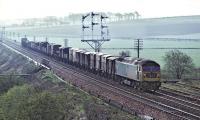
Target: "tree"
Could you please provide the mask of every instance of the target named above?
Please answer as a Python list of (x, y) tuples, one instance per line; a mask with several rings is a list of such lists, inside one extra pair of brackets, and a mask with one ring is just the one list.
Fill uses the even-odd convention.
[(70, 101), (70, 97), (65, 94), (64, 92), (58, 93), (54, 93), (46, 91), (42, 91), (41, 89), (36, 87), (36, 88), (29, 85), (25, 85), (21, 86), (16, 86), (12, 88), (6, 93), (1, 96), (0, 97), (0, 119), (7, 120), (67, 120), (76, 119), (78, 117), (78, 113), (76, 111), (74, 100)]
[(130, 57), (130, 51), (121, 51), (119, 54), (120, 58)]
[(167, 52), (164, 57), (165, 65), (165, 70), (172, 75), (172, 76), (178, 78), (176, 79), (181, 79), (183, 75), (190, 72), (194, 67), (194, 65), (191, 57), (184, 53), (178, 50), (172, 50), (168, 52)]
[(138, 13), (140, 12), (135, 11), (134, 13), (135, 15), (135, 19), (138, 19), (142, 16)]
[(135, 14), (133, 13), (129, 13), (129, 20), (134, 20), (135, 18)]
[(117, 21), (121, 21), (123, 19), (123, 15), (120, 13), (116, 13), (115, 16), (117, 17)]

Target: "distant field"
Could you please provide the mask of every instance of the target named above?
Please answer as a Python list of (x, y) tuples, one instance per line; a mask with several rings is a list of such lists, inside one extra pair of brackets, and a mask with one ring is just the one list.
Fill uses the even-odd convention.
[[(144, 38), (143, 47), (145, 48), (141, 52), (141, 57), (146, 58), (153, 59), (157, 61), (163, 66), (163, 57), (166, 52), (172, 49), (179, 49), (192, 57), (196, 66), (200, 67), (200, 56), (198, 55), (200, 52), (200, 26), (200, 16), (189, 16), (187, 17), (177, 17), (167, 18), (147, 19), (131, 21), (112, 23), (109, 24), (110, 29), (111, 41), (104, 44), (103, 47), (108, 49), (102, 49), (104, 52), (116, 55), (123, 50), (127, 50), (131, 52), (131, 56), (137, 56), (135, 51), (132, 49), (134, 45), (134, 38)], [(29, 40), (33, 40), (33, 36), (36, 36), (36, 41), (44, 41), (46, 36), (48, 37), (48, 41), (63, 45), (64, 44), (63, 39), (68, 38), (69, 40), (69, 46), (80, 48), (85, 48), (91, 51), (90, 47), (85, 43), (81, 43), (81, 25), (62, 25), (64, 26), (32, 27), (25, 27), (11, 28), (7, 28), (7, 31), (11, 32), (20, 33), (21, 36), (28, 35)], [(163, 39), (161, 40), (157, 39), (151, 40), (147, 38), (181, 38), (186, 40)], [(15, 35), (14, 39), (19, 40), (21, 39)], [(188, 39), (197, 39), (195, 40), (187, 40)], [(155, 49), (148, 49), (150, 48), (157, 48)], [(115, 48), (117, 49), (110, 49)]]

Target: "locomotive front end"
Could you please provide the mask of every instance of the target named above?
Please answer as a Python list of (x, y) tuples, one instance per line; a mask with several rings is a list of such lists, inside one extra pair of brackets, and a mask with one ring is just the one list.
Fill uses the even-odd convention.
[(142, 71), (143, 75), (142, 73), (143, 76), (142, 77), (144, 81), (160, 81), (160, 65), (154, 62), (148, 62), (142, 66)]
[(141, 66), (142, 68), (142, 76), (141, 76), (143, 84), (143, 88), (150, 90), (154, 90), (154, 91), (158, 89), (159, 89), (160, 85), (161, 87), (161, 81), (160, 83), (161, 78), (160, 65), (154, 61), (148, 60), (145, 61), (144, 60)]

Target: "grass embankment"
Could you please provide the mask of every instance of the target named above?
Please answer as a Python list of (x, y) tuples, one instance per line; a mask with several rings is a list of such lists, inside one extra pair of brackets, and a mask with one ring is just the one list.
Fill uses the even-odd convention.
[[(0, 45), (0, 74), (11, 74), (7, 76), (0, 76), (0, 120), (55, 120), (80, 120), (78, 119), (87, 120), (131, 120), (138, 119), (131, 115), (121, 111), (116, 108), (106, 104), (102, 101), (83, 92), (71, 86), (60, 81), (51, 71), (47, 70), (41, 70), (32, 63), (28, 61), (23, 57), (14, 53)], [(13, 76), (13, 74), (19, 74), (21, 73), (25, 73), (32, 74), (29, 76)]]
[[(175, 79), (173, 76), (165, 71), (160, 72), (162, 73), (162, 77), (163, 81), (168, 81), (168, 80), (170, 81), (171, 79), (171, 84), (170, 82), (168, 83), (162, 83), (162, 86), (165, 87), (176, 90), (186, 92), (193, 93), (200, 96), (200, 72), (200, 68), (196, 69), (195, 69), (190, 73), (186, 73), (188, 74), (183, 75), (182, 79), (180, 80)], [(178, 81), (177, 83), (173, 83), (172, 81), (174, 80)], [(199, 88), (199, 89), (195, 89), (195, 87), (198, 88)]]
[(184, 92), (194, 94), (198, 96), (200, 96), (200, 80), (182, 80), (177, 83), (162, 83), (162, 86), (168, 88), (175, 90)]

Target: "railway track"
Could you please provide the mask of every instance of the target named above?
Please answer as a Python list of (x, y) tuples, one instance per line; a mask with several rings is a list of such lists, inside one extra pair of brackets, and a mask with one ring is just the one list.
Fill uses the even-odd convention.
[(198, 87), (194, 87), (190, 85), (178, 83), (174, 83), (174, 84), (171, 85), (173, 86), (175, 86), (180, 89), (175, 89), (167, 87), (162, 87), (164, 91), (165, 90), (169, 91), (173, 92), (171, 91), (187, 96), (191, 96), (193, 98), (200, 100), (200, 89)]
[(173, 89), (166, 87), (162, 87), (162, 89), (161, 87), (159, 91), (165, 94), (167, 94), (178, 97), (181, 99), (185, 99), (191, 101), (192, 102), (196, 102), (194, 103), (200, 104), (200, 100), (199, 96), (196, 96), (195, 94), (188, 92), (186, 92), (178, 90)]
[[(195, 86), (190, 85), (183, 83), (177, 83), (175, 84), (181, 87), (185, 87), (185, 86), (189, 88), (194, 91), (200, 92), (200, 88)], [(199, 96), (200, 98), (200, 94), (196, 94)]]
[[(165, 103), (167, 99), (163, 98), (161, 98), (161, 95), (157, 96), (153, 96), (149, 94), (139, 94), (136, 92), (125, 90), (120, 87), (117, 87), (100, 80), (95, 79), (97, 78), (92, 77), (84, 72), (72, 66), (68, 65), (64, 66), (57, 61), (51, 59), (50, 58), (52, 67), (56, 73), (60, 76), (65, 79), (67, 78), (71, 78), (72, 79), (67, 81), (86, 90), (95, 92), (102, 95), (107, 97), (105, 98), (109, 100), (109, 101), (114, 99), (127, 108), (133, 108), (138, 112), (141, 113), (141, 111), (137, 110), (137, 107), (143, 107), (142, 112), (146, 113), (147, 114), (161, 119), (163, 118), (163, 113), (170, 116), (172, 120), (172, 118), (177, 119), (200, 119), (199, 114), (198, 115), (199, 108), (195, 108), (195, 106), (190, 107), (190, 109), (192, 109), (197, 112), (195, 112), (189, 111), (185, 108), (191, 105), (187, 103), (188, 106), (184, 106), (184, 108), (178, 108), (174, 106), (174, 102), (172, 105), (171, 103), (174, 101), (166, 102), (170, 104), (171, 105), (164, 104), (163, 99), (165, 99)], [(36, 59), (37, 57), (37, 61), (41, 60), (43, 56), (44, 57), (48, 59), (50, 59), (48, 57), (40, 54), (20, 47), (20, 45), (17, 45), (11, 42), (6, 42), (6, 44), (27, 55), (27, 56), (31, 56)], [(154, 111), (158, 112), (162, 113), (162, 114), (161, 116), (157, 116), (155, 115), (160, 115)], [(152, 108), (151, 110), (146, 108)], [(153, 114), (152, 110), (154, 110)], [(140, 106), (137, 105), (139, 104)]]

